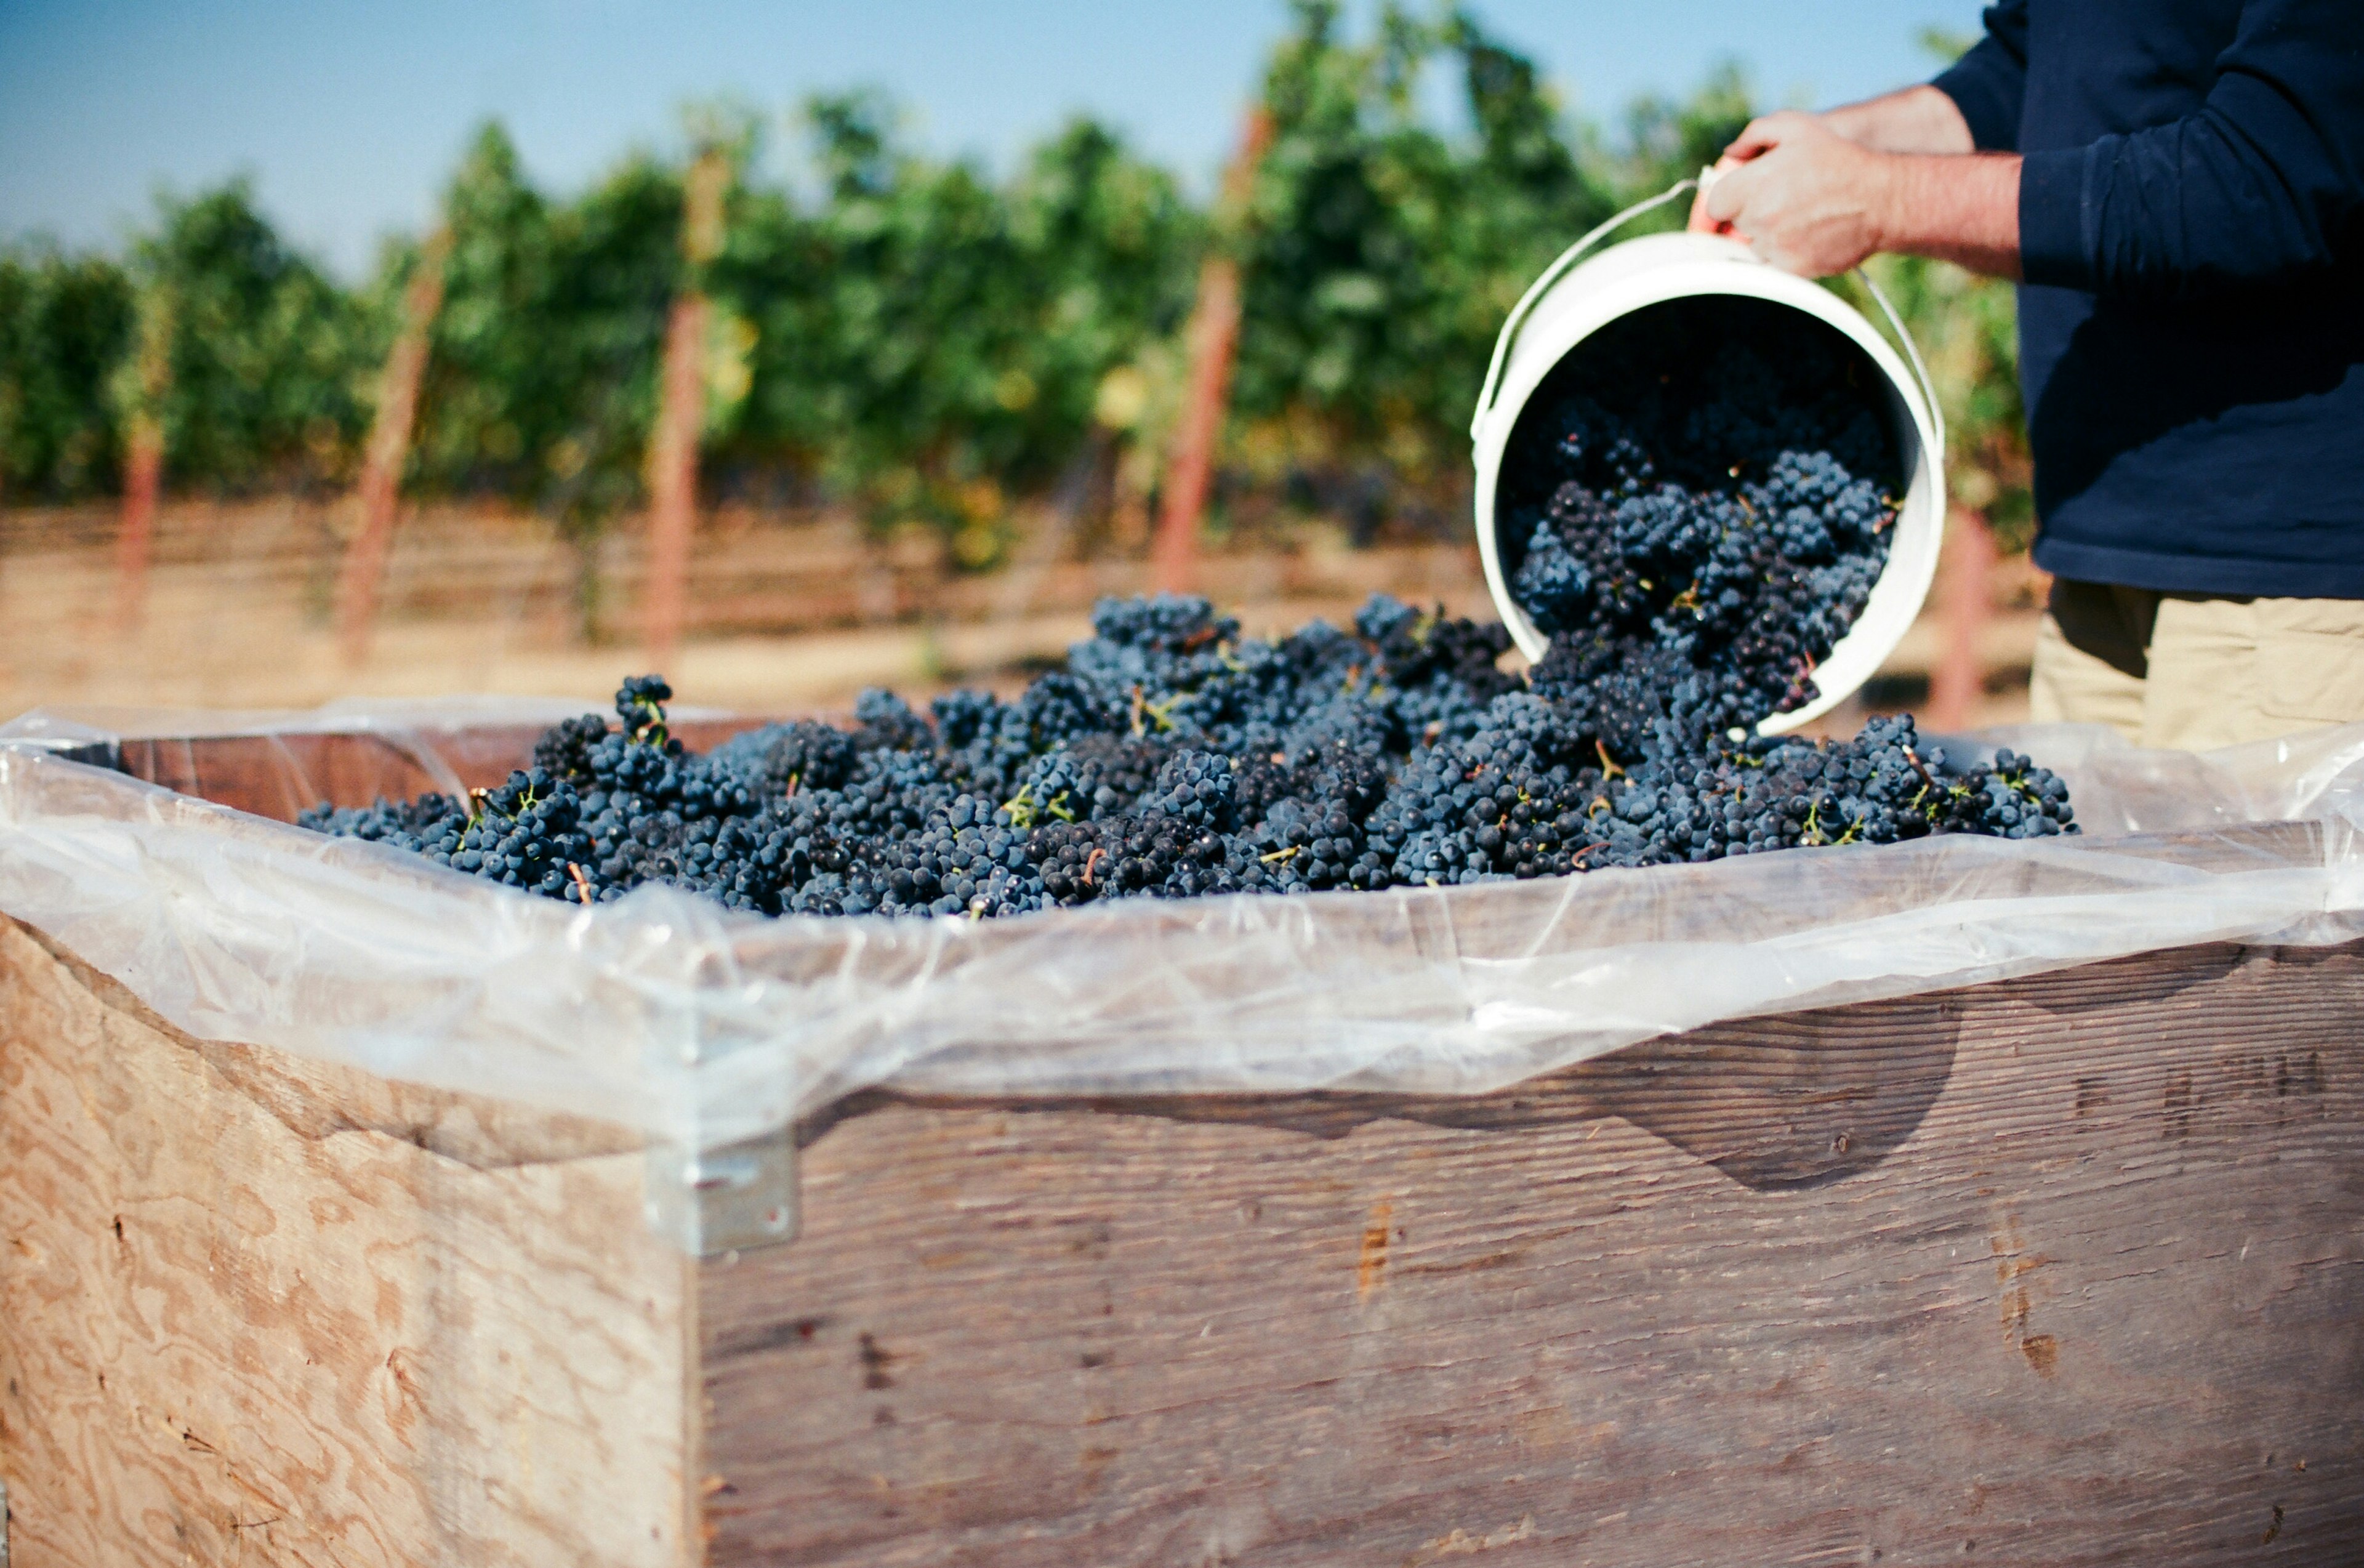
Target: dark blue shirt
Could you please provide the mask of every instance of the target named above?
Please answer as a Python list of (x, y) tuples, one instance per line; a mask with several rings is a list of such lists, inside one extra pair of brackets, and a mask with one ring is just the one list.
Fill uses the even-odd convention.
[(1987, 37), (1935, 84), (1958, 105), (1979, 149), (2021, 152), (2021, 371), (2035, 468), (2038, 564), (2059, 576), (2158, 590), (2241, 595), (2364, 598), (2364, 0), (2006, 0), (1985, 12)]

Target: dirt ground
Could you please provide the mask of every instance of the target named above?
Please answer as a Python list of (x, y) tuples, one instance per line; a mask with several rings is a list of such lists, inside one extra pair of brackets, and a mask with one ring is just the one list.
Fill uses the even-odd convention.
[[(601, 708), (620, 677), (650, 667), (634, 617), (640, 572), (638, 528), (621, 528), (592, 551), (577, 550), (537, 519), (482, 507), (428, 507), (404, 517), (387, 569), (374, 635), (362, 663), (340, 659), (330, 612), (350, 508), (291, 499), (168, 505), (161, 514), (144, 601), (134, 617), (120, 606), (111, 508), (0, 511), (0, 714), (92, 705), (242, 709), (307, 707), (339, 697), (489, 694), (575, 697)], [(1134, 555), (1065, 558), (1056, 537), (1021, 539), (1010, 565), (984, 575), (951, 571), (933, 540), (917, 535), (877, 542), (843, 517), (724, 513), (703, 525), (689, 584), (690, 623), (668, 673), (683, 703), (768, 713), (842, 709), (863, 686), (884, 684), (917, 697), (959, 684), (1012, 688), (1086, 632), (1094, 598), (1145, 589), (1148, 566)], [(1257, 633), (1285, 630), (1318, 615), (1343, 621), (1373, 591), (1491, 617), (1474, 545), (1424, 541), (1352, 550), (1339, 528), (1310, 522), (1249, 547), (1212, 548), (1200, 562), (1199, 587)], [(1983, 642), (1990, 686), (1979, 723), (2024, 718), (2035, 592), (2023, 565), (2008, 565)], [(1919, 706), (1943, 631), (1926, 614), (1840, 727), (1867, 711)]]

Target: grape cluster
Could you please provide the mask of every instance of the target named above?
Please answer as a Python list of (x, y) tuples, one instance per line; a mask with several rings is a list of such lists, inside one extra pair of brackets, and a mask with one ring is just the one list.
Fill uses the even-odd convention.
[(1499, 495), (1504, 551), (1513, 595), (1552, 643), (1533, 682), (1622, 762), (1651, 750), (1698, 750), (1714, 737), (1814, 698), (1813, 669), (1855, 621), (1886, 560), (1901, 481), (1897, 455), (1880, 417), (1877, 374), (1852, 346), (1798, 311), (1757, 300), (1676, 301), (1621, 318), (1557, 367), (1532, 400), (1506, 450)]
[(383, 801), (362, 810), (339, 810), (323, 806), (300, 816), (299, 824), (326, 833), (385, 842), (449, 867), (551, 897), (563, 896), (574, 889), (575, 868), (593, 855), (593, 841), (582, 827), (579, 798), (573, 789), (540, 768), (514, 773), (497, 788), (474, 792), (464, 803), (431, 792), (408, 804)]
[(850, 730), (809, 720), (754, 728), (698, 756), (668, 733), (662, 681), (633, 680), (618, 695), (615, 725), (594, 714), (554, 727), (535, 749), (534, 765), (491, 791), (306, 813), (304, 826), (405, 848), (451, 868), (573, 902), (605, 902), (652, 882), (702, 894), (730, 908), (768, 914), (1003, 916), (1112, 898), (1447, 885), (1712, 859), (1782, 847), (1892, 842), (1945, 831), (2028, 838), (2077, 830), (2061, 781), (2023, 756), (1958, 760), (1918, 740), (1910, 717), (1875, 720), (1845, 743), (1750, 737), (1682, 750), (1647, 744), (1623, 763), (1585, 716), (1497, 671), (1502, 631), (1375, 597), (1347, 632), (1317, 623), (1276, 642), (1246, 638), (1199, 599), (1104, 601), (1092, 638), (1012, 702), (969, 691), (939, 699), (926, 717), (883, 691), (864, 694)]

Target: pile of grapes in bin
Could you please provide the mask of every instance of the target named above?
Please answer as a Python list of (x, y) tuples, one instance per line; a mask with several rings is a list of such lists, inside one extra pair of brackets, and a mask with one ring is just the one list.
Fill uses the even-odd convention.
[(700, 755), (668, 734), (663, 678), (627, 680), (609, 718), (587, 714), (545, 733), (528, 769), (490, 791), (306, 813), (307, 828), (394, 845), (455, 870), (567, 902), (601, 903), (657, 883), (764, 915), (1004, 917), (1115, 899), (1439, 887), (1679, 863), (1805, 847), (1877, 845), (1953, 832), (2024, 839), (2078, 831), (2063, 782), (2023, 755), (1957, 756), (1920, 737), (1910, 717), (1875, 717), (1845, 741), (1762, 736), (1757, 722), (1815, 699), (1813, 672), (1861, 612), (1886, 559), (1901, 484), (1900, 457), (1857, 350), (1803, 317), (1734, 332), (1714, 308), (1656, 309), (1623, 318), (1556, 369), (1530, 401), (1505, 454), (1498, 506), (1511, 592), (1551, 644), (1528, 675), (1505, 673), (1506, 630), (1375, 595), (1344, 628), (1316, 620), (1275, 640), (1251, 637), (1201, 598), (1166, 596), (1103, 600), (1090, 637), (1013, 699), (956, 690), (920, 712), (886, 689), (863, 694), (847, 726), (810, 720), (755, 728)]

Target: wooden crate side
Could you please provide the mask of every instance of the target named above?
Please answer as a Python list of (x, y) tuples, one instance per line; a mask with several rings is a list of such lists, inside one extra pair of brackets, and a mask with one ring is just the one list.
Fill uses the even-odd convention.
[(195, 1041), (166, 1027), (114, 984), (17, 925), (0, 919), (0, 1472), (8, 1485), (13, 1568), (208, 1564), (675, 1566), (696, 1557), (686, 1485), (688, 1265), (641, 1218), (642, 1153), (617, 1130), (326, 1069), (266, 1050)]
[(1929, 997), (1728, 1025), (1633, 1049), (1487, 1101), (1308, 1096), (1040, 1106), (865, 1098), (808, 1129), (796, 1242), (703, 1266), (699, 1286), (711, 1561), (725, 1564), (1420, 1564), (1482, 1554), (1490, 1564), (2364, 1562), (2364, 952), (2202, 948)]

